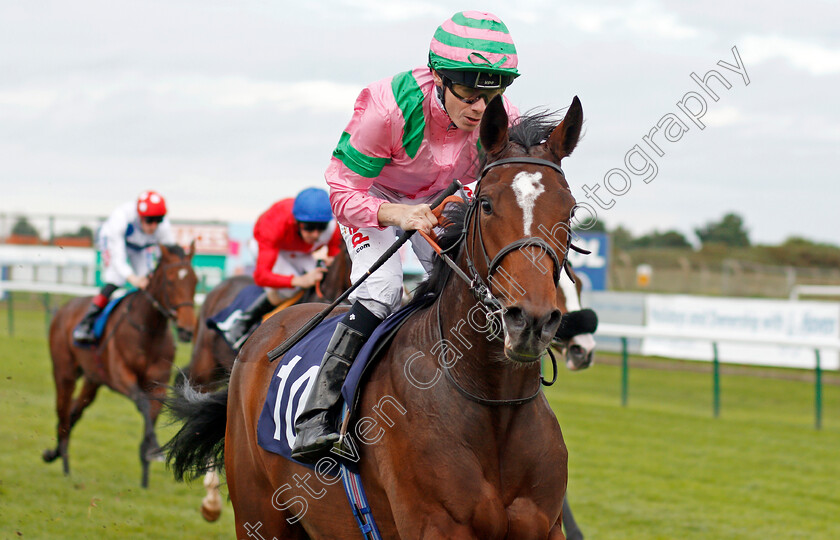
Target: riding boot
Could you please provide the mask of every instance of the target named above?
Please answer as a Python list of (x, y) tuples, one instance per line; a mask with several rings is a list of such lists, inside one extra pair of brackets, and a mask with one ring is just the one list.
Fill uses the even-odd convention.
[(275, 307), (269, 300), (267, 295), (264, 291), (260, 296), (255, 299), (245, 310), (240, 313), (238, 317), (224, 334), (227, 341), (235, 350), (239, 349), (260, 324), (262, 316), (269, 312)]
[(88, 306), (88, 310), (82, 319), (74, 329), (72, 334), (74, 342), (85, 344), (94, 343), (96, 340), (93, 329), (96, 319), (104, 308), (92, 303)]
[(341, 389), (352, 364), (360, 350), (381, 320), (357, 301), (337, 326), (331, 339), (303, 411), (298, 417), (295, 423), (296, 438), (291, 458), (304, 463), (315, 463), (322, 457), (327, 455), (339, 438), (337, 423), (342, 401)]

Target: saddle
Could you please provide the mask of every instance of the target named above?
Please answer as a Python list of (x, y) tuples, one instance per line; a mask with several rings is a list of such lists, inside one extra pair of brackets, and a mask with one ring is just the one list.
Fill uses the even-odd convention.
[(101, 340), (104, 334), (108, 319), (118, 305), (125, 299), (137, 291), (133, 291), (122, 296), (112, 298), (103, 310), (97, 317), (94, 323), (93, 332), (97, 342)]
[[(299, 463), (290, 457), (296, 435), (294, 427), (295, 420), (303, 409), (316, 377), (320, 364), (336, 326), (341, 319), (340, 315), (326, 319), (290, 349), (279, 361), (274, 371), (258, 423), (258, 443), (263, 449)], [(342, 394), (351, 420), (356, 412), (363, 389), (365, 378), (397, 332), (413, 313), (427, 306), (435, 299), (430, 295), (400, 309), (380, 324), (360, 351), (349, 372), (342, 389)], [(352, 448), (347, 456), (334, 455), (336, 462), (345, 464), (351, 472), (357, 472), (357, 460), (352, 459), (354, 453)], [(339, 470), (337, 466), (327, 473), (336, 476)], [(305, 466), (314, 469), (314, 465), (300, 463)]]

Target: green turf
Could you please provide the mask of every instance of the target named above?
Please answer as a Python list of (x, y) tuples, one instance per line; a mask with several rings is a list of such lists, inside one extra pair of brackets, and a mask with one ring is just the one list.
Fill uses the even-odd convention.
[[(72, 433), (70, 447), (71, 476), (62, 475), (60, 459), (47, 465), (41, 459), (42, 450), (55, 447), (55, 407), (51, 365), (48, 354), (43, 312), (15, 311), (15, 337), (8, 337), (5, 308), (0, 316), (0, 401), (2, 408), (0, 425), (0, 538), (59, 539), (131, 538), (194, 539), (233, 538), (233, 513), (227, 501), (220, 521), (211, 525), (204, 521), (198, 510), (205, 493), (200, 481), (188, 485), (175, 482), (163, 463), (151, 463), (150, 486), (147, 490), (140, 488), (139, 445), (143, 428), (140, 414), (128, 399), (105, 388), (101, 389), (94, 404), (88, 408)], [(162, 419), (157, 429), (159, 440), (166, 441), (175, 430)], [(188, 361), (189, 347), (179, 347), (176, 363), (184, 366)]]
[[(782, 536), (790, 538), (825, 539), (840, 538), (840, 459), (840, 387), (824, 387), (823, 430), (814, 430), (814, 387), (810, 383), (739, 375), (723, 375), (720, 418), (712, 418), (711, 376), (707, 373), (631, 368), (629, 407), (620, 406), (620, 369), (603, 363), (581, 373), (561, 372), (557, 384), (546, 391), (562, 425), (570, 454), (570, 501), (587, 539), (746, 539)], [(72, 475), (64, 478), (60, 463), (43, 464), (41, 450), (55, 445), (54, 393), (46, 344), (43, 312), (17, 311), (14, 338), (8, 337), (4, 308), (0, 313), (0, 401), (3, 412), (0, 422), (0, 538), (140, 538), (179, 539), (233, 538), (232, 511), (227, 502), (220, 523), (206, 524), (197, 512), (204, 488), (176, 483), (161, 463), (153, 463), (149, 490), (139, 488), (140, 467), (137, 452), (143, 423), (128, 399), (103, 389), (74, 431), (70, 449)], [(189, 349), (181, 346), (176, 363), (185, 365)], [(164, 442), (174, 430), (160, 426), (159, 437)]]

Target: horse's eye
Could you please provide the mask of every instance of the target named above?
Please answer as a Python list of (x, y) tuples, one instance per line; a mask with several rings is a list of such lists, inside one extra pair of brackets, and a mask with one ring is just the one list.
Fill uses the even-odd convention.
[(483, 212), (487, 215), (488, 215), (492, 214), (493, 208), (491, 202), (487, 199), (484, 199), (480, 200), (480, 205)]

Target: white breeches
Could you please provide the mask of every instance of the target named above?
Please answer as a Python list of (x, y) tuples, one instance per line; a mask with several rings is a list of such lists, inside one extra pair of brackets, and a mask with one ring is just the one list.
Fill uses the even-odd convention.
[[(316, 267), (317, 261), (311, 254), (298, 252), (284, 251), (280, 251), (272, 269), (273, 273), (281, 275), (291, 275), (300, 276), (310, 271)], [(283, 299), (290, 297), (300, 289), (296, 287), (282, 288), (270, 288), (266, 287), (265, 290), (273, 294), (275, 298), (271, 301), (278, 298)]]

